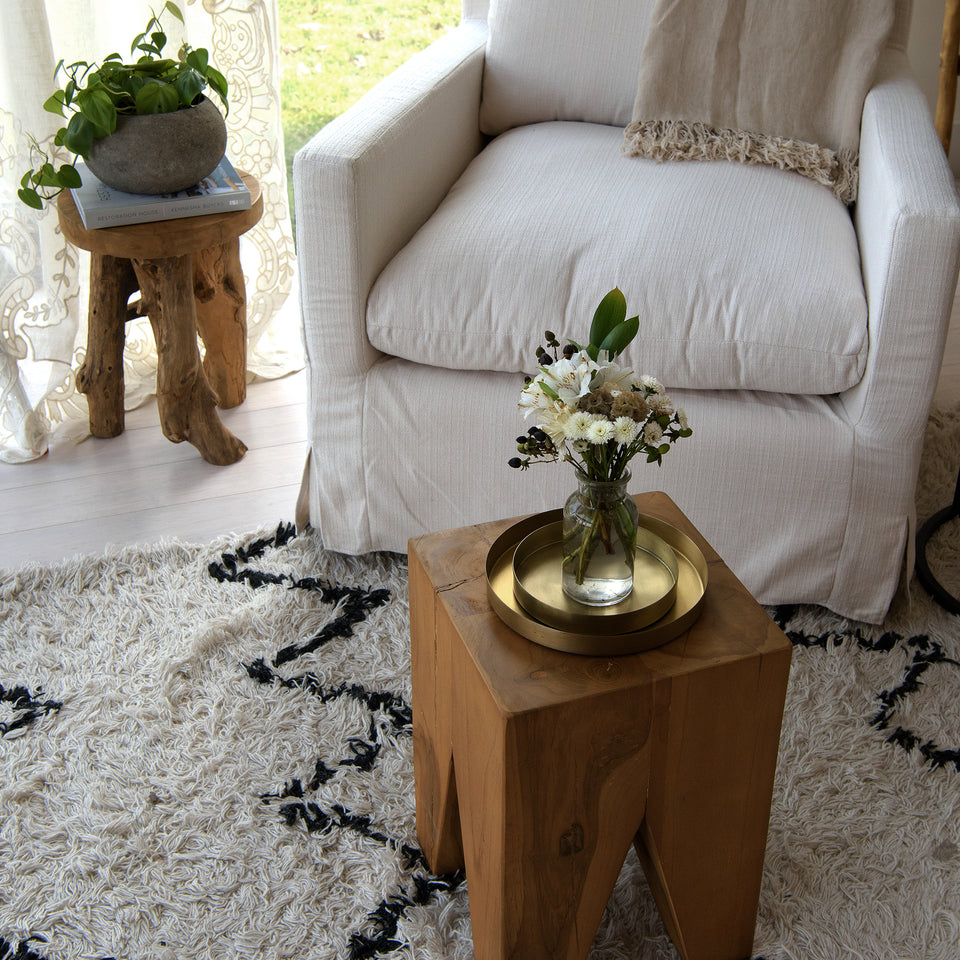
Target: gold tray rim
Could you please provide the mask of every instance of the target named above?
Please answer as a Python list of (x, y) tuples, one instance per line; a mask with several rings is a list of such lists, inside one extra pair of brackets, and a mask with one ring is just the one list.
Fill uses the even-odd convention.
[[(708, 566), (701, 550), (692, 539), (667, 521), (641, 513), (640, 524), (664, 539), (693, 570), (700, 582), (700, 589), (693, 602), (684, 609), (677, 603), (659, 620), (649, 626), (633, 632), (607, 635), (560, 630), (537, 621), (522, 608), (513, 594), (512, 552), (523, 537), (547, 523), (556, 522), (562, 518), (562, 510), (556, 509), (525, 518), (513, 524), (495, 539), (488, 550), (485, 567), (488, 600), (493, 611), (505, 624), (522, 636), (535, 643), (558, 651), (588, 656), (615, 656), (643, 652), (663, 645), (687, 631), (699, 617), (708, 585)], [(511, 569), (509, 598), (501, 596), (494, 586), (492, 575), (509, 551)]]
[(671, 577), (671, 585), (662, 594), (643, 606), (630, 607), (627, 599), (611, 606), (594, 608), (571, 601), (564, 607), (556, 607), (531, 592), (524, 581), (521, 569), (536, 551), (552, 546), (562, 534), (562, 520), (555, 523), (544, 523), (519, 541), (514, 549), (512, 565), (513, 569), (515, 597), (519, 605), (536, 620), (546, 625), (562, 630), (608, 634), (622, 634), (639, 630), (654, 623), (665, 615), (675, 602), (679, 572), (676, 551), (652, 530), (642, 525), (638, 526), (637, 553), (645, 553), (667, 570)]

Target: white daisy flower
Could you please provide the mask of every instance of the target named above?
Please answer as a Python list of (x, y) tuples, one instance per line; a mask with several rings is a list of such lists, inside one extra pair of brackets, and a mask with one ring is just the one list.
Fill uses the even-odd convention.
[(663, 385), (659, 380), (651, 376), (644, 375), (640, 377), (640, 382), (643, 387), (652, 391), (657, 394), (662, 394), (666, 391)]
[(645, 425), (643, 432), (644, 441), (649, 445), (654, 446), (658, 444), (662, 438), (663, 434), (662, 430), (658, 423), (654, 422), (650, 422)]
[(688, 419), (684, 409), (680, 407), (677, 412), (677, 417), (680, 427), (685, 430), (688, 429)]
[(622, 416), (613, 421), (613, 425), (614, 439), (622, 445), (627, 446), (635, 440), (639, 430), (639, 425), (631, 418), (626, 416)]
[(564, 430), (566, 437), (571, 440), (582, 440), (586, 439), (589, 431), (596, 418), (594, 415), (584, 411), (575, 411), (566, 422)]
[(605, 443), (614, 438), (614, 427), (612, 423), (605, 418), (597, 417), (591, 425), (587, 433), (586, 439), (593, 444), (600, 444)]

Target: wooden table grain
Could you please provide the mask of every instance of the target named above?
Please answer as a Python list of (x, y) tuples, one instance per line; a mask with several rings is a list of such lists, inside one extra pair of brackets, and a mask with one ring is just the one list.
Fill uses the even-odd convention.
[(665, 925), (685, 960), (741, 960), (751, 955), (780, 731), (791, 653), (790, 642), (665, 493), (637, 496), (640, 511), (667, 520), (696, 541), (709, 564), (709, 585), (698, 622), (686, 633), (658, 649), (623, 657), (583, 657), (538, 646), (515, 633), (491, 611), (486, 595), (485, 558), (491, 544), (514, 520), (505, 520), (417, 537), (409, 545), (417, 831), (422, 849), (435, 873), (466, 870), (476, 960), (582, 960), (587, 954), (631, 843), (636, 846)]

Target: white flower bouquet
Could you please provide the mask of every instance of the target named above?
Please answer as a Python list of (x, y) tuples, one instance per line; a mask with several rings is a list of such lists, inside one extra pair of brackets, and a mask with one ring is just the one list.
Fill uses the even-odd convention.
[[(546, 345), (537, 348), (537, 374), (527, 377), (518, 403), (526, 418), (535, 413), (538, 423), (517, 439), (518, 455), (508, 465), (524, 471), (537, 462), (569, 461), (575, 468), (580, 489), (564, 507), (563, 589), (582, 603), (601, 605), (619, 601), (631, 591), (637, 521), (636, 505), (626, 495), (627, 465), (642, 452), (648, 462), (660, 463), (675, 441), (693, 435), (684, 410), (676, 408), (660, 382), (651, 376), (640, 376), (614, 362), (639, 330), (639, 317), (626, 318), (626, 299), (617, 287), (604, 297), (594, 315), (586, 347), (572, 340), (562, 347), (552, 331), (545, 332)], [(599, 543), (605, 550), (594, 559)]]
[(622, 477), (631, 459), (644, 452), (648, 462), (660, 463), (675, 441), (692, 435), (685, 412), (676, 408), (657, 378), (638, 375), (614, 362), (635, 336), (639, 328), (639, 317), (626, 318), (626, 299), (617, 287), (604, 297), (594, 315), (587, 347), (569, 340), (557, 359), (547, 351), (560, 349), (560, 344), (553, 332), (545, 332), (546, 347), (537, 347), (538, 374), (526, 377), (518, 405), (526, 417), (536, 413), (537, 425), (529, 429), (527, 436), (517, 437), (518, 452), (524, 455), (510, 460), (509, 465), (525, 471), (533, 462), (567, 461), (592, 481), (616, 481)]

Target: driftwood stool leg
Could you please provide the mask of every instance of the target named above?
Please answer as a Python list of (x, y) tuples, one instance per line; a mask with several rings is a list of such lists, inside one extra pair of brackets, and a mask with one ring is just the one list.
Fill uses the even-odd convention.
[(123, 356), (129, 297), (138, 289), (138, 282), (131, 261), (93, 252), (91, 256), (87, 343), (86, 357), (78, 372), (76, 380), (78, 391), (87, 395), (90, 431), (95, 437), (108, 438), (118, 436), (124, 430), (124, 391)]
[(239, 257), (239, 240), (235, 239), (194, 254), (193, 267), (198, 332), (206, 347), (203, 365), (207, 379), (216, 396), (219, 407), (233, 407), (243, 402), (246, 390), (246, 301), (244, 280)]
[(134, 265), (140, 284), (143, 309), (148, 313), (157, 343), (158, 355), (157, 395), (161, 425), (165, 436), (173, 442), (188, 441), (196, 447), (206, 461), (219, 466), (234, 463), (243, 456), (247, 447), (221, 424), (215, 408), (215, 398), (201, 367), (198, 345), (192, 277), (192, 257), (186, 255), (172, 258), (135, 260)]
[(644, 814), (650, 763), (650, 698), (623, 691), (514, 714), (502, 710), (463, 643), (455, 641), (452, 652), (453, 685), (456, 708), (453, 720), (454, 756), (475, 960), (582, 960), (587, 956), (608, 900)]

